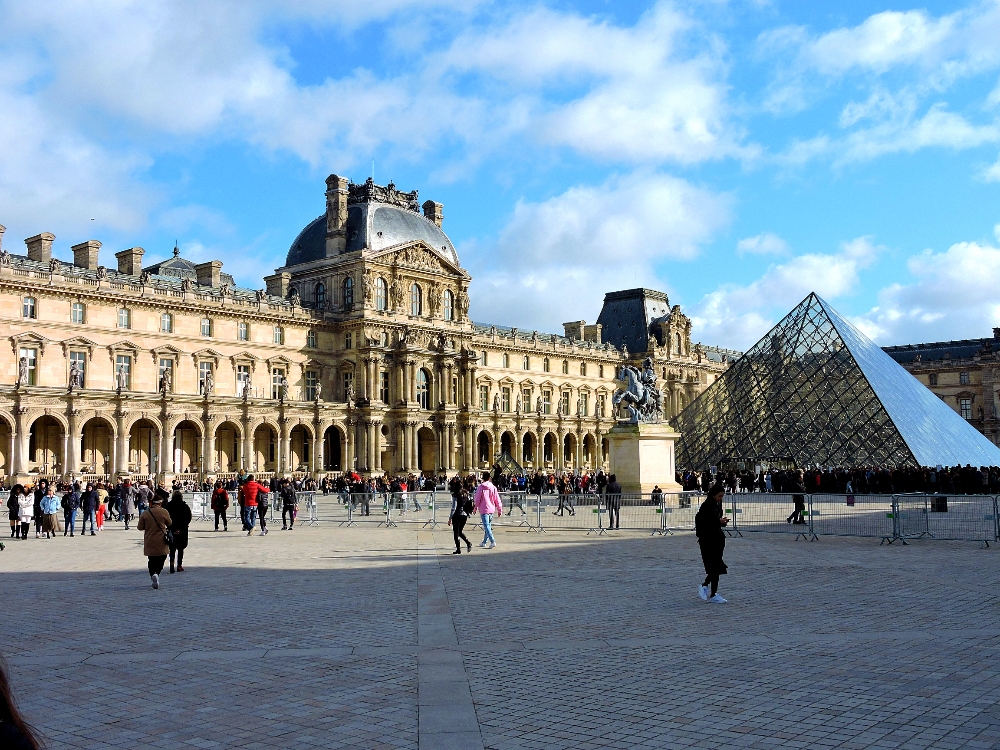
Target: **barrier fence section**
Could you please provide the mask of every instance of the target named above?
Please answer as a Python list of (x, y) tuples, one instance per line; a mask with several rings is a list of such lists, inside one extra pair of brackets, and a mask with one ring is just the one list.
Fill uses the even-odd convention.
[(998, 539), (997, 514), (997, 498), (993, 496), (924, 494), (916, 495), (895, 495), (898, 521), (895, 537), (905, 543), (906, 539), (926, 537), (945, 540), (978, 541), (985, 547)]

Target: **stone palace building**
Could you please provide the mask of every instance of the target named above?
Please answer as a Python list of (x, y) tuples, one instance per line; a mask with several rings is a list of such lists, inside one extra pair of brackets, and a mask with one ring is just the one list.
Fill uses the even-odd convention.
[(607, 294), (598, 323), (570, 322), (561, 335), (471, 322), (468, 316), (470, 279), (442, 227), (442, 205), (371, 181), (358, 185), (333, 174), (326, 181), (326, 211), (294, 238), (285, 261), (258, 291), (238, 287), (217, 260), (195, 264), (179, 256), (145, 267), (140, 246), (116, 252), (117, 268), (102, 265), (100, 241), (72, 244), (73, 264), (53, 258), (54, 235), (43, 232), (27, 239), (24, 256), (0, 245), (0, 326), (9, 346), (0, 357), (0, 461), (4, 476), (21, 478), (131, 475), (135, 477), (216, 476), (238, 471), (318, 474), (354, 469), (363, 474), (415, 472), (463, 473), (492, 464), (504, 451), (528, 468), (556, 470), (605, 466), (616, 372), (622, 364), (652, 358), (663, 391), (665, 416), (673, 416), (714, 380), (739, 353), (691, 344), (689, 319), (660, 292), (639, 289)]

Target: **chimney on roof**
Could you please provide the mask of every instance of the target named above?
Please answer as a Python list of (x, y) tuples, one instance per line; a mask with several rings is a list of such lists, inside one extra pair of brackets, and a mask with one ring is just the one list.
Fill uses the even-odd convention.
[(44, 232), (24, 240), (27, 247), (27, 254), (29, 259), (41, 262), (50, 262), (52, 255), (51, 250), (55, 237), (54, 233)]
[(221, 286), (221, 270), (223, 266), (222, 261), (214, 260), (195, 265), (195, 270), (197, 278), (197, 283), (201, 286), (207, 286), (215, 288)]
[(133, 247), (114, 254), (118, 262), (118, 272), (131, 275), (140, 275), (142, 267), (142, 258), (145, 252), (143, 248), (139, 247)]
[(565, 337), (572, 340), (582, 341), (584, 338), (584, 333), (586, 325), (585, 320), (569, 322), (563, 324)]
[(346, 248), (346, 226), (348, 215), (347, 203), (348, 193), (348, 179), (331, 173), (326, 182), (326, 257), (334, 257), (344, 252)]
[(2, 249), (2, 241), (3, 235), (7, 228), (2, 225), (0, 225), (0, 249)]
[(993, 336), (994, 340), (1000, 340), (1000, 327), (994, 327), (993, 330)]
[(428, 199), (422, 205), (424, 217), (434, 223), (440, 228), (443, 223), (443, 204), (437, 203)]
[(264, 277), (265, 287), (268, 294), (286, 299), (290, 290), (290, 285), (291, 273), (283, 272)]
[(99, 264), (98, 259), (99, 250), (103, 243), (96, 240), (89, 240), (78, 244), (71, 247), (74, 255), (74, 265), (80, 267), (90, 270), (96, 270)]

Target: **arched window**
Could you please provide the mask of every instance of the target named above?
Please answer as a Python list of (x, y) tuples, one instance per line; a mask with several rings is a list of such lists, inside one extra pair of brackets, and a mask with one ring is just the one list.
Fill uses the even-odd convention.
[(326, 302), (326, 290), (324, 282), (319, 282), (315, 288), (315, 302), (318, 307), (324, 306)]
[(451, 290), (445, 290), (444, 295), (444, 321), (452, 321), (454, 318), (454, 312), (453, 295)]
[(354, 298), (354, 285), (353, 278), (349, 276), (344, 280), (342, 289), (343, 293), (343, 302), (345, 310), (350, 310), (353, 308)]
[(410, 294), (410, 314), (413, 316), (420, 316), (422, 313), (422, 290), (418, 284), (415, 283), (411, 285)]
[(379, 277), (376, 280), (376, 309), (380, 311), (385, 311), (387, 308), (387, 286), (386, 282), (383, 278)]
[(562, 363), (562, 374), (568, 374), (569, 372), (569, 365), (568, 360), (563, 360)]
[(586, 376), (587, 374), (587, 366), (585, 362), (581, 362), (580, 367), (580, 375), (582, 376)]
[(423, 369), (419, 369), (416, 378), (416, 396), (419, 407), (426, 410), (430, 408), (429, 379), (427, 371)]
[(522, 362), (522, 370), (530, 370), (530, 360), (528, 355), (524, 355)]
[(676, 353), (681, 355), (682, 351), (681, 335), (678, 332), (676, 335)]

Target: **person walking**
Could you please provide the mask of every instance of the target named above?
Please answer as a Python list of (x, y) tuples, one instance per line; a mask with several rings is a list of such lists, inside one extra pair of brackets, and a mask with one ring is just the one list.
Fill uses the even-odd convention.
[(20, 535), (20, 513), (19, 500), (23, 492), (23, 485), (17, 483), (11, 490), (7, 503), (8, 513), (11, 530), (11, 538), (17, 539)]
[(695, 518), (695, 529), (706, 574), (705, 580), (699, 588), (699, 597), (703, 600), (721, 604), (727, 601), (717, 593), (720, 575), (726, 574), (728, 569), (723, 559), (725, 544), (725, 536), (723, 529), (728, 523), (729, 519), (724, 516), (722, 504), (725, 490), (722, 484), (718, 484), (710, 489)]
[(20, 528), (20, 536), (22, 540), (27, 540), (28, 532), (32, 520), (35, 516), (34, 509), (35, 503), (33, 495), (26, 489), (22, 487), (18, 500)]
[(64, 494), (61, 501), (61, 505), (64, 513), (64, 537), (68, 533), (70, 537), (74, 537), (76, 513), (80, 506), (80, 488), (79, 483), (75, 483), (72, 489)]
[(214, 512), (215, 521), (213, 529), (217, 532), (219, 528), (220, 517), (222, 519), (224, 533), (228, 531), (227, 511), (230, 504), (230, 499), (228, 493), (221, 480), (216, 480), (211, 500), (211, 507)]
[(60, 505), (59, 499), (55, 497), (53, 485), (48, 485), (46, 489), (46, 494), (42, 498), (40, 502), (40, 509), (43, 516), (43, 528), (46, 538), (54, 538), (59, 529), (59, 525), (58, 512)]
[(807, 522), (804, 516), (805, 510), (805, 486), (803, 473), (800, 471), (793, 475), (791, 482), (792, 486), (794, 508), (793, 512), (786, 520), (787, 523), (801, 524), (806, 524)]
[(241, 489), (245, 510), (245, 516), (244, 527), (247, 531), (247, 536), (252, 535), (256, 520), (256, 516), (258, 508), (258, 498), (265, 498), (268, 491), (266, 487), (255, 481), (254, 477), (251, 473), (243, 484)]
[(260, 528), (260, 536), (265, 536), (268, 532), (266, 524), (266, 519), (269, 509), (270, 490), (266, 490), (257, 494), (257, 515)]
[(280, 497), (282, 504), (282, 530), (292, 530), (297, 512), (297, 495), (294, 487), (287, 477), (282, 482), (280, 492)]
[(620, 529), (620, 520), (621, 498), (622, 490), (621, 486), (617, 481), (616, 474), (611, 474), (605, 489), (605, 501), (608, 512), (608, 530), (615, 530)]
[(457, 489), (452, 493), (452, 505), (448, 521), (448, 525), (452, 526), (456, 550), (453, 554), (461, 554), (461, 540), (465, 541), (468, 553), (472, 551), (472, 542), (464, 535), (464, 529), (470, 514), (473, 512), (473, 505), (467, 491), (459, 484)]
[(492, 549), (497, 546), (491, 527), (493, 515), (502, 516), (502, 502), (496, 487), (492, 481), (489, 472), (483, 472), (482, 477), (483, 481), (476, 489), (474, 500), (474, 505), (481, 518), (484, 531), (484, 541), (478, 546)]
[(170, 515), (161, 505), (168, 492), (163, 488), (159, 488), (151, 499), (149, 509), (138, 518), (137, 529), (144, 532), (143, 543), (143, 553), (148, 559), (147, 565), (153, 589), (159, 589), (159, 576), (170, 551), (170, 547), (167, 540), (169, 528), (172, 522)]
[(183, 563), (184, 551), (188, 545), (189, 527), (192, 520), (192, 512), (180, 491), (173, 491), (170, 501), (166, 504), (165, 508), (171, 520), (170, 527), (172, 534), (172, 542), (169, 546), (170, 573), (175, 573), (175, 554), (176, 556), (176, 572), (184, 572)]
[(42, 499), (45, 495), (48, 484), (47, 480), (41, 479), (33, 492), (34, 503), (33, 506), (33, 516), (35, 528), (35, 533), (36, 539), (40, 537), (43, 529), (44, 517), (41, 506)]
[(98, 495), (92, 483), (88, 482), (82, 495), (80, 500), (83, 513), (83, 520), (81, 533), (85, 534), (88, 521), (90, 521), (91, 535), (95, 535), (95, 517), (100, 509), (99, 500)]
[(565, 482), (563, 485), (559, 494), (559, 503), (557, 511), (553, 512), (554, 515), (564, 516), (564, 510), (568, 509), (570, 516), (575, 516), (575, 510), (572, 489), (569, 482)]
[(131, 481), (127, 480), (118, 488), (118, 501), (122, 510), (121, 513), (124, 521), (125, 529), (129, 531), (129, 525), (130, 521), (136, 514), (136, 491), (131, 485)]

